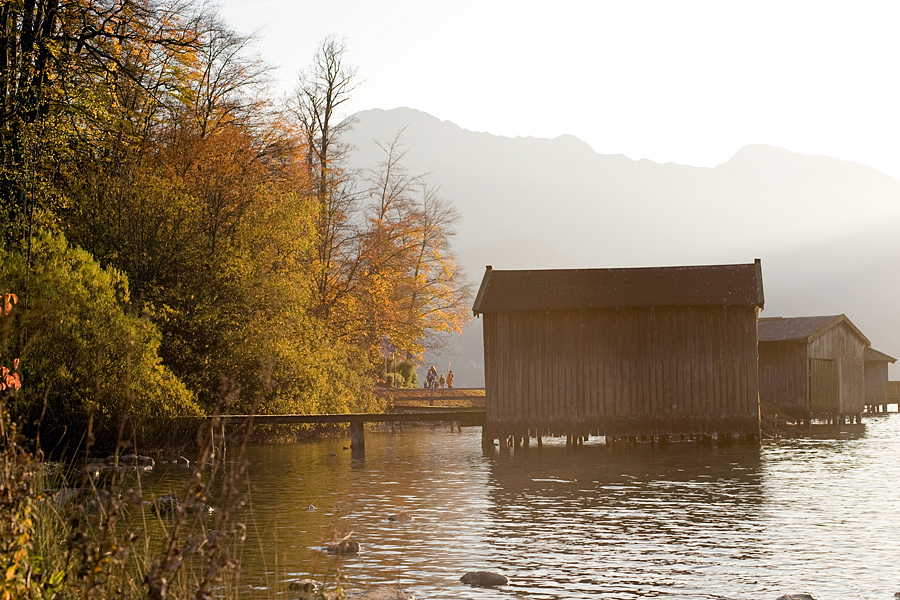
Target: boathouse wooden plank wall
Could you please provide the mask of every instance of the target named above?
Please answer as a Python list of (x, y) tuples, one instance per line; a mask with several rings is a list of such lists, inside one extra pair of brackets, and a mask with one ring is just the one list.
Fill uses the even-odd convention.
[(889, 403), (898, 403), (898, 411), (900, 411), (900, 381), (888, 381), (888, 397)]
[[(623, 436), (732, 433), (759, 435), (759, 406), (757, 363), (757, 316), (762, 303), (761, 270), (758, 264), (725, 266), (721, 269), (739, 268), (743, 300), (727, 303), (728, 291), (717, 295), (715, 303), (696, 291), (705, 285), (703, 276), (720, 277), (723, 272), (710, 269), (691, 273), (690, 292), (681, 297), (670, 291), (664, 300), (647, 280), (623, 294), (637, 306), (624, 306), (623, 297), (597, 284), (598, 290), (575, 283), (568, 287), (565, 272), (547, 279), (563, 283), (554, 291), (569, 300), (554, 297), (553, 291), (541, 290), (536, 293), (547, 298), (532, 303), (515, 300), (511, 310), (493, 309), (499, 305), (481, 301), (487, 287), (484, 281), (474, 311), (484, 319), (485, 371), (487, 406), (485, 437), (493, 439), (545, 435), (585, 436), (590, 435)], [(615, 286), (628, 285), (630, 274), (627, 269), (616, 273)], [(652, 306), (654, 299), (669, 305)], [(597, 306), (608, 302), (617, 306)], [(537, 310), (522, 309), (537, 305)], [(574, 308), (579, 303), (589, 306)]]
[(764, 403), (772, 404), (789, 413), (805, 416), (809, 409), (809, 378), (807, 345), (803, 343), (772, 343), (764, 344), (760, 342), (758, 361), (760, 400)]
[(883, 362), (871, 363), (867, 361), (865, 369), (865, 378), (866, 400), (865, 404), (869, 406), (882, 406), (888, 404), (888, 391), (887, 387), (888, 375), (888, 362)]
[(836, 412), (840, 414), (857, 414), (863, 411), (865, 398), (864, 351), (869, 341), (859, 337), (858, 331), (849, 325), (846, 320), (830, 328), (809, 343), (809, 359), (821, 359), (834, 361), (839, 374), (837, 383), (838, 391), (837, 405), (829, 404), (824, 401), (820, 402), (814, 393), (810, 400), (811, 412)]
[(895, 358), (871, 348), (866, 348), (864, 353), (865, 365), (865, 404), (877, 411), (882, 407), (886, 410), (887, 404), (892, 403), (889, 393), (889, 364), (897, 362)]
[(840, 359), (829, 359), (809, 358), (809, 390), (808, 413), (815, 415), (833, 415), (845, 414), (841, 409), (842, 372)]
[(484, 316), (486, 387), (489, 391), (488, 422), (500, 435), (626, 435), (733, 432), (757, 432), (759, 427), (756, 352), (756, 309), (749, 307), (712, 308), (708, 307), (652, 307), (629, 310), (604, 309), (490, 314)]

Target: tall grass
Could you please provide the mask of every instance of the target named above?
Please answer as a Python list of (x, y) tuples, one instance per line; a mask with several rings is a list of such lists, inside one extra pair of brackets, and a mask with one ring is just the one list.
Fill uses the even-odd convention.
[[(122, 455), (125, 444), (104, 465), (85, 470), (83, 462), (47, 463), (35, 443), (25, 439), (8, 411), (9, 392), (0, 399), (0, 600), (19, 598), (62, 599), (148, 598), (156, 600), (235, 598), (240, 594), (240, 555), (247, 529), (240, 518), (248, 497), (244, 454), (248, 429), (239, 428), (227, 434), (222, 419), (214, 416), (199, 429), (197, 444), (198, 451), (176, 502), (171, 496), (156, 500), (148, 510), (138, 462)], [(237, 393), (226, 387), (222, 407), (228, 406)], [(215, 510), (208, 510), (215, 483)]]

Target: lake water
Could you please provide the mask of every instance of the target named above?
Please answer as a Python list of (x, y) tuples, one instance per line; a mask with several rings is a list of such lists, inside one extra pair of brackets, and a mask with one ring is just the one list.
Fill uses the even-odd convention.
[[(249, 597), (266, 594), (304, 576), (319, 578), (338, 567), (355, 588), (386, 584), (412, 592), (417, 599), (574, 598), (638, 598), (772, 600), (785, 593), (810, 593), (818, 600), (891, 600), (900, 589), (900, 414), (867, 418), (862, 425), (815, 429), (809, 437), (765, 442), (762, 447), (673, 444), (666, 447), (589, 445), (572, 450), (562, 440), (516, 451), (481, 452), (480, 427), (451, 431), (449, 426), (407, 428), (400, 432), (367, 432), (365, 458), (352, 458), (346, 438), (249, 448), (252, 501), (241, 517), (251, 532), (241, 560)], [(508, 575), (510, 585), (489, 590), (459, 584), (462, 573), (487, 569)], [(350, 533), (363, 545), (359, 555), (337, 558), (324, 554), (321, 545)], [(390, 522), (387, 516), (403, 511), (414, 518), (408, 522)]]

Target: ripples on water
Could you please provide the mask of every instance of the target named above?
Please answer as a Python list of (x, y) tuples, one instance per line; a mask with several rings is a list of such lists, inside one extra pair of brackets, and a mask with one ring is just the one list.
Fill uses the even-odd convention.
[[(414, 428), (395, 433), (367, 433), (365, 459), (352, 459), (341, 440), (250, 448), (252, 506), (243, 517), (258, 541), (248, 541), (243, 557), (244, 581), (257, 590), (311, 575), (319, 578), (339, 560), (344, 575), (357, 586), (384, 584), (402, 587), (421, 599), (458, 598), (664, 598), (773, 600), (783, 593), (810, 592), (817, 600), (890, 599), (900, 588), (896, 557), (900, 531), (897, 459), (900, 455), (900, 415), (867, 419), (865, 425), (817, 430), (810, 438), (768, 442), (761, 447), (673, 444), (664, 448), (587, 446), (574, 450), (560, 444), (483, 456), (478, 427), (451, 433), (447, 427)], [(491, 591), (460, 585), (459, 576), (470, 570), (494, 570), (510, 576), (511, 584)], [(360, 555), (336, 560), (319, 550), (324, 543), (351, 532), (363, 544)], [(402, 511), (414, 517), (410, 523), (389, 522), (387, 516)]]

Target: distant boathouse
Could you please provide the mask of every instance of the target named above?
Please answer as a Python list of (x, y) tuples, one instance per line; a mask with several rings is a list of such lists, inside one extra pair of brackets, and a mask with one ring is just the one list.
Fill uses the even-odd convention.
[[(866, 403), (865, 350), (870, 344), (869, 340), (845, 315), (763, 318), (759, 320), (759, 360), (760, 400), (775, 407), (799, 421), (822, 420), (832, 422), (859, 419)], [(885, 381), (887, 367), (885, 363)]]
[(750, 264), (646, 268), (546, 270), (486, 270), (472, 312), (483, 319), (486, 405), (485, 443), (552, 435), (567, 436), (575, 441), (591, 435), (634, 438), (682, 436), (740, 436), (758, 439), (760, 431), (757, 361), (757, 319), (764, 302), (760, 260)]
[(864, 352), (865, 368), (865, 382), (866, 398), (865, 402), (867, 410), (871, 412), (886, 412), (888, 404), (892, 402), (889, 390), (889, 364), (895, 363), (897, 359), (879, 351), (867, 347)]

